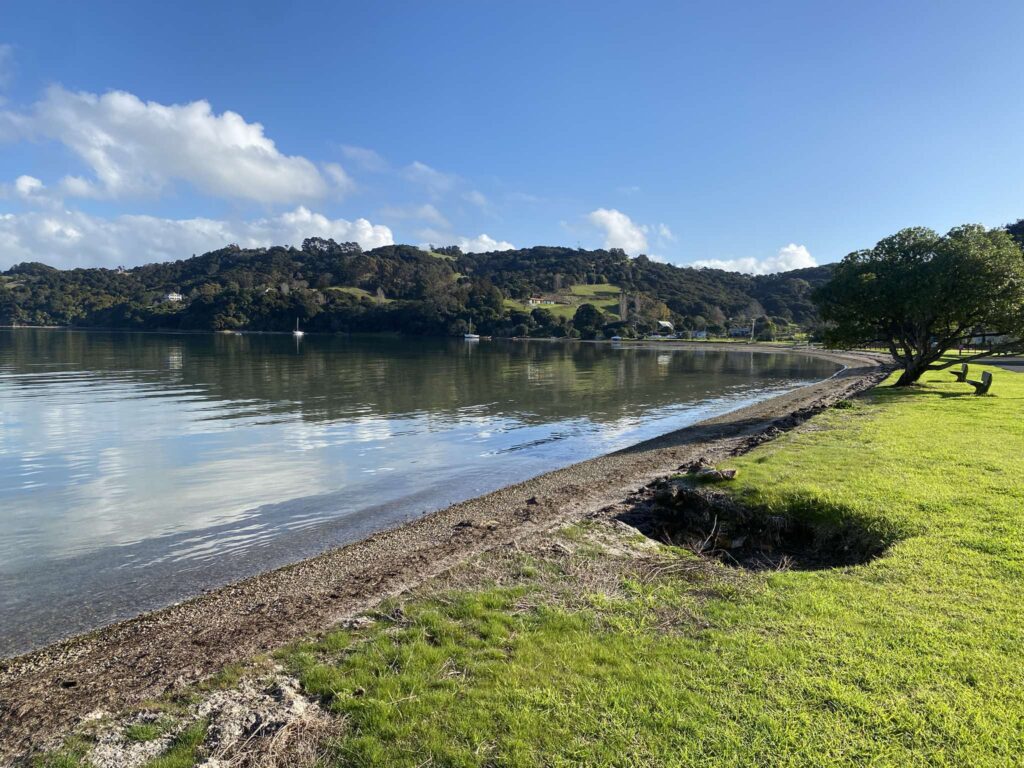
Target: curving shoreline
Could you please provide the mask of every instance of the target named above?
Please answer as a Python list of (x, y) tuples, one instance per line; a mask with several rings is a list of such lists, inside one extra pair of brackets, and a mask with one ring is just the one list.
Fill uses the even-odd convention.
[[(236, 583), (163, 609), (0, 662), (0, 755), (21, 753), (98, 708), (115, 710), (163, 693), (166, 689), (200, 680), (228, 664), (323, 629), (446, 570), (478, 553), (513, 544), (521, 536), (534, 535), (617, 501), (637, 487), (702, 455), (714, 461), (743, 450), (753, 436), (815, 411), (876, 384), (888, 372), (876, 355), (732, 344), (718, 345), (730, 351), (793, 352), (827, 358), (847, 367), (828, 379), (613, 453), (567, 467), (436, 512), (351, 545)], [(692, 346), (641, 343), (622, 346), (668, 349)], [(699, 349), (714, 349), (712, 343), (700, 343)]]

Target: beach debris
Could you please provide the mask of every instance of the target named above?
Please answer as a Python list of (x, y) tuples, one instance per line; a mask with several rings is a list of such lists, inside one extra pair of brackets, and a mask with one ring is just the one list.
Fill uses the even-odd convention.
[(549, 549), (564, 555), (569, 555), (573, 554), (573, 550), (565, 544), (559, 541), (552, 541), (549, 545)]
[(144, 714), (121, 728), (100, 732), (97, 737), (97, 743), (89, 752), (89, 765), (99, 768), (134, 768), (145, 764), (162, 754), (170, 744), (172, 738), (167, 735), (145, 741), (131, 740), (127, 734), (130, 726), (151, 721), (152, 717)]
[(726, 469), (704, 468), (694, 473), (699, 479), (712, 481), (731, 480), (735, 478), (737, 474), (737, 469)]
[(252, 680), (244, 680), (235, 688), (214, 693), (197, 706), (196, 714), (209, 723), (202, 748), (203, 753), (214, 760), (219, 760), (231, 765), (256, 765), (270, 747), (280, 755), (292, 747), (297, 747), (302, 734), (321, 729), (329, 717), (323, 709), (302, 694), (298, 680), (287, 675), (277, 675), (268, 685), (261, 685)]
[[(298, 680), (279, 671), (270, 678), (256, 679), (245, 678), (235, 687), (211, 693), (191, 709), (188, 715), (180, 719), (155, 711), (141, 711), (119, 722), (95, 729), (95, 743), (87, 755), (87, 764), (96, 768), (139, 768), (164, 754), (182, 732), (198, 723), (206, 723), (205, 735), (196, 753), (203, 768), (226, 766), (249, 768), (306, 764), (315, 760), (319, 736), (325, 732), (330, 722), (328, 714), (319, 705), (302, 694)], [(153, 736), (140, 737), (141, 726), (152, 728)]]
[(705, 457), (701, 457), (688, 465), (680, 465), (679, 469), (696, 478), (703, 481), (711, 481), (730, 480), (736, 478), (737, 470), (733, 469), (721, 469), (717, 468)]
[(678, 470), (690, 473), (696, 473), (703, 469), (713, 467), (713, 462), (706, 456), (702, 456), (688, 464), (679, 465)]
[(351, 629), (360, 630), (371, 626), (375, 623), (372, 618), (365, 616), (358, 616), (346, 619), (341, 622), (340, 626), (345, 629)]

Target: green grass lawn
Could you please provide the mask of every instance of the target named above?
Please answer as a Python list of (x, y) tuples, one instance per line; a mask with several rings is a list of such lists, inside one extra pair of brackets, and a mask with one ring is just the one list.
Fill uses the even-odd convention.
[[(885, 555), (863, 566), (808, 571), (748, 572), (711, 564), (696, 578), (623, 576), (615, 593), (591, 589), (568, 573), (558, 579), (573, 600), (542, 599), (552, 580), (541, 565), (524, 562), (515, 578), (478, 590), (452, 589), (414, 599), (367, 629), (340, 631), (288, 651), (282, 658), (344, 723), (328, 747), (328, 765), (531, 766), (535, 765), (684, 766), (1007, 766), (1021, 763), (1024, 741), (1024, 377), (995, 369), (994, 395), (976, 398), (944, 372), (926, 375), (921, 387), (904, 390), (881, 387), (856, 407), (837, 409), (733, 462), (741, 470), (731, 492), (780, 511), (877, 529), (898, 540)], [(659, 557), (685, 565), (695, 556), (666, 546)]]
[[(350, 294), (358, 298), (368, 298), (376, 301), (376, 294), (372, 293), (360, 288), (353, 286), (331, 286), (328, 290)], [(386, 298), (382, 301), (385, 303), (390, 303), (393, 299)]]
[(618, 286), (613, 284), (578, 284), (571, 287), (570, 291), (571, 295), (580, 297), (586, 299), (599, 299), (610, 300), (614, 299), (617, 302), (622, 289)]
[[(572, 319), (581, 304), (592, 303), (608, 315), (618, 317), (620, 287), (610, 284), (586, 285), (572, 285), (564, 295), (573, 302), (569, 304), (541, 305), (542, 308), (547, 310), (557, 317)], [(527, 312), (532, 311), (535, 307), (510, 299), (505, 299), (504, 304), (505, 308)]]

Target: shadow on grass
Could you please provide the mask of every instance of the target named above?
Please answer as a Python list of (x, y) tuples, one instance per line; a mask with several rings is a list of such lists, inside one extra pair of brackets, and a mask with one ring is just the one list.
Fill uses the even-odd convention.
[[(993, 391), (978, 396), (969, 385), (945, 379), (936, 378), (923, 380), (916, 385), (905, 387), (884, 386), (876, 389), (876, 396), (885, 399), (895, 399), (900, 396), (907, 397), (924, 397), (928, 396), (942, 399), (959, 398), (977, 398), (983, 400), (987, 398), (998, 397), (1005, 400), (1022, 398), (1008, 398), (998, 391), (1000, 379), (996, 378), (993, 384)], [(949, 385), (959, 384), (964, 388), (954, 391), (942, 390), (927, 386), (932, 384)]]
[[(937, 378), (935, 379), (923, 379), (917, 383), (906, 387), (897, 387), (893, 385), (880, 386), (874, 390), (873, 395), (877, 401), (884, 402), (910, 398), (918, 399), (930, 397), (935, 398), (973, 398), (978, 396), (970, 385), (956, 382), (955, 380)], [(962, 388), (953, 391), (936, 388), (930, 385), (956, 385)], [(989, 392), (985, 397), (997, 394), (996, 392)], [(994, 386), (998, 385), (998, 379)]]
[(850, 509), (809, 497), (794, 497), (782, 508), (771, 509), (746, 504), (723, 492), (693, 485), (683, 479), (659, 483), (652, 496), (616, 517), (654, 541), (681, 547), (731, 566), (754, 570), (816, 570), (854, 566), (867, 563), (881, 556), (894, 544), (909, 534), (887, 520), (866, 517)]

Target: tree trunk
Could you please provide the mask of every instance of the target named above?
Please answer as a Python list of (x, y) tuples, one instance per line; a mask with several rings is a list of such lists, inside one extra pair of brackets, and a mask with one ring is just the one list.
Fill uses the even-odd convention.
[(900, 376), (894, 386), (899, 387), (908, 386), (917, 382), (920, 377), (924, 372), (924, 368), (917, 366), (913, 363), (909, 363)]
[(940, 357), (941, 353), (922, 357), (916, 356), (902, 361), (904, 364), (904, 370), (897, 381), (895, 386), (899, 387), (912, 385), (916, 383), (924, 373), (930, 369), (931, 363)]

